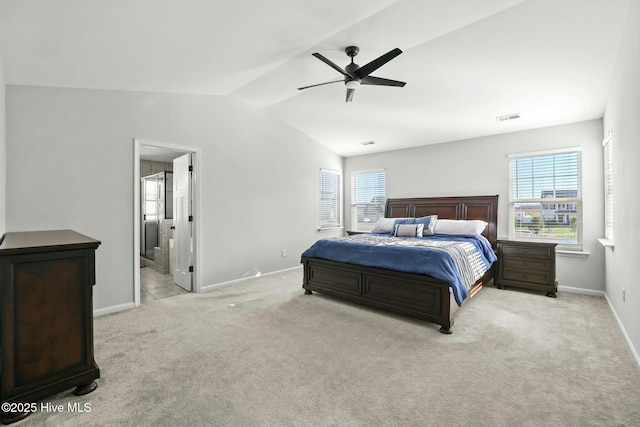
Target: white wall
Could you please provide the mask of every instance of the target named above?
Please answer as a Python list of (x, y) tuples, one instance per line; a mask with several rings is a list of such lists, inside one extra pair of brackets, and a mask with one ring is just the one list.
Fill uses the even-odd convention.
[[(640, 352), (640, 281), (638, 281), (640, 254), (640, 223), (637, 216), (640, 211), (640, 193), (638, 189), (640, 182), (640, 81), (640, 20), (640, 2), (631, 2), (628, 18), (624, 30), (604, 119), (604, 132), (613, 131), (614, 235), (614, 249), (606, 249), (606, 293), (637, 352)], [(626, 301), (622, 302), (622, 288), (626, 288)]]
[[(240, 278), (253, 268), (263, 273), (299, 266), (300, 253), (318, 238), (318, 181), (320, 167), (342, 170), (343, 159), (291, 127), (271, 117), (263, 111), (223, 97), (17, 86), (7, 87), (7, 157), (12, 160), (7, 166), (7, 229), (14, 231), (71, 228), (102, 241), (97, 253), (97, 285), (94, 290), (94, 308), (99, 309), (133, 302), (133, 250), (134, 138), (202, 148), (200, 174), (202, 218), (198, 219), (201, 230), (201, 285), (206, 286)], [(281, 257), (281, 249), (287, 249), (288, 257)]]
[[(593, 120), (585, 122), (493, 136), (382, 153), (345, 158), (345, 182), (349, 182), (351, 171), (386, 168), (387, 197), (467, 196), (478, 195), (499, 195), (498, 237), (508, 237), (508, 154), (568, 147), (582, 147), (583, 223), (584, 251), (590, 254), (586, 257), (558, 255), (557, 260), (557, 274), (559, 285), (599, 291), (604, 291), (604, 250), (596, 239), (603, 236), (603, 213), (602, 120)], [(349, 205), (351, 196), (347, 190), (345, 205), (345, 217), (350, 221)]]
[(0, 55), (0, 240), (5, 231), (6, 223), (6, 141), (5, 110), (5, 84), (3, 70), (2, 59)]

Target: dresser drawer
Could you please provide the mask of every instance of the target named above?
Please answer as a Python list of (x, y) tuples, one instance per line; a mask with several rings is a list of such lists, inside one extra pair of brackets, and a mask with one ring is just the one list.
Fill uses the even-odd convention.
[(503, 268), (503, 278), (506, 280), (510, 280), (533, 283), (542, 284), (550, 284), (550, 275), (548, 272), (544, 272), (526, 271), (513, 269)]
[(553, 248), (546, 247), (530, 246), (507, 245), (502, 246), (502, 252), (504, 256), (524, 256), (528, 257), (533, 256), (537, 257), (550, 258), (552, 254)]
[(549, 271), (552, 263), (548, 260), (526, 258), (506, 257), (503, 260), (503, 264), (504, 268), (511, 269), (531, 270), (538, 271)]

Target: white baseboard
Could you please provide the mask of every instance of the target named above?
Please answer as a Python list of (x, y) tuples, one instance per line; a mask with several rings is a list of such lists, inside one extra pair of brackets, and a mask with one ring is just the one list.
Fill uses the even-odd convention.
[(215, 289), (231, 286), (242, 283), (259, 278), (272, 275), (300, 269), (302, 268), (302, 265), (294, 267), (266, 273), (255, 276), (252, 276), (233, 280), (219, 283), (205, 286), (201, 287), (201, 292), (209, 292)]
[(638, 352), (634, 346), (622, 322), (610, 300), (605, 292), (605, 298), (608, 303), (611, 310), (619, 326), (628, 345), (638, 365), (640, 365), (640, 356)]
[(558, 291), (565, 292), (573, 293), (591, 296), (604, 297), (606, 292), (602, 291), (594, 290), (565, 286), (558, 286)]
[(93, 316), (96, 317), (115, 313), (134, 308), (135, 304), (132, 302), (128, 303), (104, 308), (95, 310), (93, 312)]
[[(202, 287), (200, 292), (208, 292), (216, 289), (234, 285), (258, 278), (291, 271), (302, 268), (302, 264), (301, 266), (265, 273), (258, 276), (252, 276), (215, 284)], [(134, 301), (129, 303), (97, 309), (93, 311), (93, 316), (97, 317), (120, 312), (130, 309), (135, 308)]]

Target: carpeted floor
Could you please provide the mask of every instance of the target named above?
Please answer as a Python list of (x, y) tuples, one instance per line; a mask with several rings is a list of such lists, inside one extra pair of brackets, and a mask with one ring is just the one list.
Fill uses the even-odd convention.
[[(97, 391), (79, 398), (67, 391), (44, 401), (66, 408), (60, 413), (41, 411), (14, 425), (79, 426), (329, 426), (640, 426), (640, 371), (604, 299), (564, 293), (556, 299), (516, 291), (485, 288), (457, 314), (452, 336), (438, 333), (438, 326), (360, 307), (318, 294), (303, 295), (300, 269), (257, 279), (204, 294), (188, 294), (157, 301), (129, 311), (95, 319), (94, 329), (96, 358), (102, 374)], [(67, 404), (86, 403), (85, 412), (69, 412)]]

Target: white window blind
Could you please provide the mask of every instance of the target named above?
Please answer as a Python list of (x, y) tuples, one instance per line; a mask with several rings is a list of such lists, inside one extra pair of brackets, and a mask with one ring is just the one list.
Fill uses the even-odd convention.
[(517, 240), (550, 241), (557, 242), (559, 249), (582, 250), (581, 152), (579, 148), (509, 156), (510, 185), (509, 212), (510, 238)]
[(351, 180), (351, 228), (355, 231), (370, 231), (378, 220), (379, 218), (383, 218), (386, 198), (386, 175), (384, 170), (373, 170), (375, 171), (356, 172), (352, 173)]
[(341, 177), (340, 172), (323, 169), (320, 169), (320, 228), (332, 228), (341, 226)]
[(613, 172), (612, 133), (609, 132), (608, 137), (603, 141), (604, 169), (605, 213), (605, 238), (611, 242), (613, 242)]

